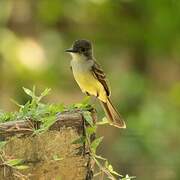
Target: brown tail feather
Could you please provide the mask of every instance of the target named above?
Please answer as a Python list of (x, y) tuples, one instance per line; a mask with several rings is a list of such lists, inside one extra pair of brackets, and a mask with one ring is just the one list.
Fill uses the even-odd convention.
[(105, 103), (101, 101), (101, 104), (103, 108), (104, 109), (110, 123), (111, 124), (116, 127), (121, 128), (126, 128), (126, 125), (124, 121), (121, 117), (117, 110), (116, 109), (113, 105), (110, 99), (110, 98), (107, 99), (109, 100)]

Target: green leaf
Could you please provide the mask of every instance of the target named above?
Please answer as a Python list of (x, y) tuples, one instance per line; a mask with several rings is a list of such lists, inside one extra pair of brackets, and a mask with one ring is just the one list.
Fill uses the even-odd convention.
[(115, 171), (113, 169), (112, 165), (108, 163), (110, 162), (106, 161), (105, 164), (106, 169), (107, 168), (110, 173), (116, 175), (120, 177), (124, 177)]
[(121, 179), (124, 180), (129, 180), (137, 178), (134, 176), (129, 177), (128, 173), (124, 178)]
[(75, 108), (76, 110), (76, 108), (75, 104), (71, 104), (66, 107), (68, 111), (73, 111)]
[(90, 135), (91, 135), (96, 132), (97, 127), (95, 126), (90, 126), (92, 127), (87, 127), (86, 130), (87, 134)]
[(20, 111), (22, 111), (24, 114), (28, 112), (30, 108), (30, 101), (26, 101), (28, 102), (23, 106), (21, 106)]
[(76, 103), (74, 106), (77, 108), (83, 108), (83, 104), (81, 103)]
[(96, 139), (91, 143), (91, 150), (95, 153), (97, 148), (103, 139), (103, 137), (100, 137)]
[(15, 166), (22, 163), (23, 161), (23, 159), (11, 159), (4, 162), (4, 163), (10, 166)]
[(46, 96), (50, 93), (51, 89), (50, 88), (46, 88), (41, 94), (40, 96), (42, 97)]
[(21, 170), (28, 169), (30, 167), (26, 165), (18, 165), (13, 167), (16, 169)]
[(16, 119), (16, 114), (11, 112), (4, 112), (2, 113), (1, 111), (0, 116), (0, 122), (4, 122)]
[(84, 113), (83, 111), (83, 116), (87, 123), (91, 126), (93, 126), (94, 125), (91, 114), (89, 111), (85, 111)]
[(110, 170), (111, 173), (120, 177), (122, 177), (122, 175), (113, 170), (112, 166), (110, 165), (108, 166), (111, 166), (111, 172)]
[(48, 105), (48, 110), (50, 114), (54, 114), (55, 115), (57, 113), (64, 111), (64, 105), (62, 104), (52, 104)]
[(107, 161), (107, 159), (101, 156), (97, 155), (95, 155), (95, 158), (102, 160)]
[(46, 88), (40, 95), (38, 98), (37, 102), (38, 100), (38, 102), (42, 100), (41, 99), (49, 94), (51, 90), (50, 88)]
[(89, 103), (90, 97), (88, 96), (86, 96), (81, 103), (76, 103), (74, 106), (81, 109), (85, 110), (90, 109), (91, 105), (89, 105)]
[(56, 118), (53, 114), (53, 116), (50, 116), (42, 118), (42, 123), (43, 121), (42, 128), (42, 129), (46, 129), (45, 130), (49, 129), (49, 127), (55, 123)]
[(34, 97), (34, 92), (29, 89), (28, 89), (24, 87), (23, 88), (24, 92), (31, 97)]
[(83, 144), (86, 140), (85, 136), (83, 136), (73, 141), (72, 144)]

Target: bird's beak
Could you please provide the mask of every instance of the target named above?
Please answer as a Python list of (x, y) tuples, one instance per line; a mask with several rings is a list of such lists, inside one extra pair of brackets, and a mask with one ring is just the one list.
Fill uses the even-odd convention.
[(77, 53), (77, 51), (72, 48), (68, 48), (70, 49), (66, 49), (65, 52), (72, 53)]

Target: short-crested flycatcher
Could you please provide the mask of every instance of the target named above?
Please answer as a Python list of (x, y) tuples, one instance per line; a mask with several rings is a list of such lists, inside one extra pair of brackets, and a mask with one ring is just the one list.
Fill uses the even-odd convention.
[(91, 42), (87, 40), (76, 40), (73, 44), (72, 48), (66, 50), (66, 52), (70, 53), (72, 55), (71, 66), (73, 74), (75, 79), (84, 94), (96, 96), (99, 99), (104, 109), (110, 124), (116, 127), (121, 128), (126, 128), (126, 125), (124, 121), (112, 103), (110, 99), (110, 90), (107, 84), (106, 77), (104, 73), (99, 64), (98, 64), (93, 56), (92, 47)]

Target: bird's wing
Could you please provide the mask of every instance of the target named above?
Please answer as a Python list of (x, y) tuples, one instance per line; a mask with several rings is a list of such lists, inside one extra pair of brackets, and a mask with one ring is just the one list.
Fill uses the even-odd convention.
[(94, 75), (97, 80), (98, 78), (98, 80), (103, 86), (107, 94), (107, 96), (110, 96), (110, 90), (107, 83), (106, 79), (106, 75), (105, 74), (98, 63), (95, 61), (94, 62), (94, 63), (91, 70), (92, 70), (92, 72)]

